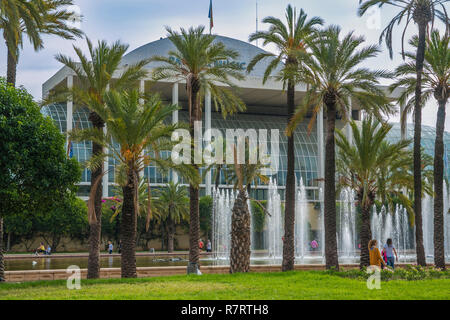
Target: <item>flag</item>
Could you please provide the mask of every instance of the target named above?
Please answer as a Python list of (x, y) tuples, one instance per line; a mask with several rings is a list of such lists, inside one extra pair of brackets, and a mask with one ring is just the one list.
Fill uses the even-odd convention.
[(213, 14), (212, 0), (210, 0), (209, 12), (208, 17), (210, 20), (210, 34), (213, 27), (214, 27)]
[(67, 156), (70, 160), (73, 156), (73, 146), (72, 141), (69, 140), (68, 145)]

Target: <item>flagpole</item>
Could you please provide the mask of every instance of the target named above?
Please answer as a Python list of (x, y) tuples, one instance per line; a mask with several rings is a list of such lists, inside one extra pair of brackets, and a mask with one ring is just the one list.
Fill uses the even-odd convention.
[[(259, 23), (258, 18), (258, 0), (256, 0), (256, 32), (258, 32), (258, 21)], [(256, 40), (256, 46), (258, 46), (258, 40)]]
[(209, 16), (210, 22), (210, 35), (212, 34), (213, 22), (214, 24), (213, 19), (213, 13), (212, 0), (210, 0), (209, 13), (208, 18)]

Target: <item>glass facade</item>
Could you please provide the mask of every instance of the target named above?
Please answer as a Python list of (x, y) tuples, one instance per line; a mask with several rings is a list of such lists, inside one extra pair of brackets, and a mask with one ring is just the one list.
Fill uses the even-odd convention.
[[(270, 137), (270, 129), (279, 129), (279, 148), (280, 152), (279, 167), (279, 172), (272, 177), (277, 180), (280, 189), (284, 188), (286, 182), (287, 164), (287, 140), (284, 134), (287, 119), (283, 116), (248, 114), (237, 114), (223, 119), (221, 114), (212, 112), (211, 127), (220, 130), (225, 138), (226, 129), (255, 129), (257, 133), (259, 129), (266, 129)], [(317, 131), (315, 127), (308, 134), (307, 123), (299, 125), (295, 133), (295, 173), (298, 182), (302, 179), (308, 191), (308, 200), (315, 201), (319, 199), (318, 184), (318, 166), (319, 162), (318, 155)], [(61, 132), (66, 132), (66, 106), (62, 104), (46, 106), (42, 110), (43, 114), (51, 117)], [(163, 173), (154, 166), (150, 166), (144, 169), (144, 177), (149, 180), (155, 186), (166, 184), (174, 177), (172, 172)], [(74, 113), (73, 120), (73, 128), (88, 129), (91, 125), (88, 119), (89, 113), (86, 108), (77, 108)], [(82, 163), (90, 158), (92, 145), (90, 141), (83, 143), (74, 143), (73, 148), (74, 157)], [(423, 126), (422, 144), (428, 154), (434, 155), (434, 139), (435, 131), (433, 127)], [(450, 133), (445, 132), (445, 167), (447, 176), (450, 180)], [(84, 169), (79, 192), (80, 196), (88, 196), (89, 192), (90, 172)], [(267, 187), (259, 186), (257, 190), (253, 190), (253, 197), (257, 199), (267, 199)], [(388, 137), (392, 141), (398, 141), (400, 137), (400, 128), (399, 124), (395, 124)], [(114, 168), (114, 159), (109, 159), (109, 184), (113, 184), (115, 179)], [(188, 122), (188, 113), (180, 110), (179, 115), (180, 122)], [(161, 158), (170, 158), (170, 151), (161, 152)], [(408, 137), (412, 139), (413, 133), (412, 126), (408, 127)], [(221, 185), (225, 184), (225, 178), (222, 172), (220, 179)], [(110, 185), (109, 192), (111, 197), (112, 189)], [(205, 193), (202, 187), (201, 195)], [(186, 182), (179, 178), (182, 183)], [(214, 171), (211, 176), (214, 177)]]
[[(435, 128), (428, 126), (422, 126), (421, 143), (422, 147), (424, 148), (424, 152), (433, 157), (434, 157), (435, 147)], [(450, 181), (450, 132), (444, 132), (444, 171), (447, 179)], [(392, 128), (388, 135), (388, 139), (393, 142), (401, 140), (401, 127), (399, 123), (394, 123)], [(406, 138), (412, 140), (414, 137), (414, 128), (413, 124), (408, 124)], [(411, 148), (413, 148), (413, 144), (411, 144)]]

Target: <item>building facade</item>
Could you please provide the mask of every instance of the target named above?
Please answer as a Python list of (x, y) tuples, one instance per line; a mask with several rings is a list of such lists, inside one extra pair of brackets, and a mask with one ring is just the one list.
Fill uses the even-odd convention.
[[(277, 181), (280, 190), (285, 189), (287, 166), (287, 140), (284, 133), (287, 122), (286, 94), (283, 90), (282, 84), (271, 78), (263, 85), (262, 78), (269, 61), (257, 64), (252, 73), (248, 74), (245, 80), (235, 83), (239, 88), (238, 94), (247, 106), (246, 112), (235, 114), (224, 119), (221, 113), (216, 111), (208, 93), (204, 96), (203, 129), (216, 128), (223, 132), (227, 129), (268, 129), (279, 129), (280, 146), (279, 171), (271, 177)], [(308, 199), (312, 204), (321, 202), (320, 192), (324, 170), (324, 117), (322, 112), (315, 121), (312, 131), (307, 129), (311, 118), (307, 116), (295, 132), (295, 151), (296, 155), (295, 172), (297, 181), (303, 181), (308, 193)], [(184, 83), (162, 82), (155, 83), (149, 78), (140, 82), (139, 87), (141, 92), (158, 92), (166, 103), (179, 104), (180, 110), (175, 112), (172, 117), (173, 122), (187, 121), (187, 95)], [(65, 104), (50, 105), (43, 108), (42, 112), (52, 118), (63, 133), (75, 128), (80, 129), (91, 127), (88, 117), (88, 110), (82, 106), (74, 106), (70, 100)], [(140, 47), (126, 55), (122, 62), (123, 67), (156, 55), (169, 56), (169, 51), (175, 49), (168, 39), (161, 39)], [(229, 48), (236, 50), (239, 54), (239, 58), (231, 63), (238, 63), (244, 72), (252, 58), (263, 50), (248, 43), (218, 35), (215, 41), (221, 41)], [(61, 86), (72, 87), (76, 82), (75, 74), (65, 66), (43, 84), (43, 96), (47, 96), (48, 92)], [(160, 187), (171, 181), (184, 181), (173, 172), (164, 175), (153, 166), (145, 168), (144, 175), (154, 187)], [(233, 188), (226, 184), (223, 174), (213, 181), (215, 174), (214, 170), (205, 175), (201, 188), (201, 195), (210, 195), (213, 187), (217, 184), (222, 188)], [(115, 183), (114, 160), (109, 158), (104, 165), (110, 170), (103, 180), (104, 197), (114, 196), (113, 188)], [(73, 155), (82, 163), (91, 157), (91, 142), (73, 143)], [(434, 128), (424, 127), (424, 135), (423, 144), (427, 153), (434, 154)], [(79, 196), (88, 197), (90, 189), (90, 172), (85, 168), (79, 190)], [(253, 191), (253, 198), (260, 199), (267, 199), (267, 186), (261, 185)], [(356, 120), (360, 120), (361, 112), (357, 103), (352, 103), (351, 115)], [(296, 87), (296, 103), (300, 104), (306, 88), (300, 85)], [(400, 131), (397, 124), (389, 136), (394, 141), (400, 139)], [(450, 154), (450, 133), (445, 133), (446, 154)], [(342, 122), (339, 118), (336, 126), (349, 134), (349, 126), (344, 127)], [(446, 155), (446, 168), (447, 176), (450, 177), (449, 159)], [(147, 67), (150, 72), (158, 63), (151, 63)], [(170, 152), (164, 152), (161, 157), (170, 157)], [(407, 135), (412, 134), (410, 127)], [(393, 98), (398, 95), (394, 91)]]

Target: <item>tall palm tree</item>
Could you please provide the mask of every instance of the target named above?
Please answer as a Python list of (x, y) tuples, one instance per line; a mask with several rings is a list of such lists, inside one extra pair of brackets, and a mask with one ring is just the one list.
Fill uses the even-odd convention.
[(402, 39), (402, 53), (405, 58), (403, 46), (405, 33), (412, 20), (418, 27), (418, 42), (415, 60), (416, 78), (414, 116), (414, 176), (415, 182), (414, 191), (414, 204), (416, 231), (416, 241), (417, 261), (419, 265), (426, 266), (426, 261), (423, 243), (422, 212), (422, 198), (421, 146), (422, 106), (422, 79), (426, 45), (426, 32), (430, 24), (433, 25), (436, 17), (445, 23), (446, 27), (446, 35), (450, 30), (450, 23), (444, 3), (449, 2), (449, 0), (359, 0), (360, 5), (358, 13), (361, 17), (369, 9), (376, 6), (381, 7), (385, 4), (395, 6), (399, 11), (382, 32), (380, 38), (380, 43), (384, 38), (391, 57), (393, 57), (392, 35), (394, 27), (404, 21), (406, 22), (403, 32)]
[[(323, 25), (323, 20), (317, 16), (307, 20), (307, 15), (302, 9), (296, 19), (296, 10), (289, 4), (286, 10), (286, 25), (279, 18), (271, 17), (267, 17), (262, 21), (270, 25), (269, 30), (256, 32), (249, 36), (249, 41), (253, 41), (262, 39), (264, 45), (272, 44), (276, 46), (279, 52), (278, 55), (266, 52), (256, 55), (248, 65), (247, 71), (251, 72), (257, 63), (266, 59), (272, 59), (266, 70), (263, 79), (264, 84), (275, 70), (281, 66), (281, 70), (277, 76), (278, 80), (283, 82), (283, 86), (287, 88), (288, 123), (291, 121), (295, 111), (295, 86), (297, 82), (296, 75), (297, 66), (303, 62), (299, 58), (299, 52), (305, 53), (309, 44), (314, 38), (316, 27)], [(287, 162), (285, 220), (285, 229), (283, 247), (283, 256), (282, 271), (294, 270), (295, 250), (294, 228), (295, 222), (295, 160), (294, 133), (288, 137)]]
[(183, 186), (170, 182), (163, 188), (158, 190), (156, 194), (157, 199), (154, 200), (154, 211), (158, 213), (159, 219), (165, 226), (167, 237), (167, 244), (168, 252), (170, 253), (174, 251), (174, 238), (177, 225), (184, 221), (189, 221), (189, 199), (187, 196), (187, 189)]
[[(126, 178), (122, 185), (123, 199), (121, 211), (121, 239), (122, 243), (121, 264), (121, 274), (123, 278), (132, 278), (137, 276), (135, 252), (136, 240), (137, 216), (139, 209), (139, 174), (148, 164), (155, 164), (163, 166), (169, 166), (169, 162), (156, 156), (163, 149), (170, 149), (171, 145), (170, 138), (177, 125), (164, 125), (163, 121), (170, 116), (178, 107), (163, 105), (158, 96), (147, 96), (143, 102), (143, 97), (137, 90), (123, 91), (110, 90), (102, 95), (106, 106), (100, 116), (106, 124), (106, 133), (100, 128), (94, 128), (82, 130), (74, 130), (71, 134), (71, 138), (75, 141), (83, 141), (90, 140), (109, 150), (108, 154), (103, 153), (91, 159), (91, 167), (100, 167), (105, 157), (109, 156), (115, 159), (118, 164), (117, 170)], [(94, 219), (96, 214), (94, 204), (95, 200), (92, 196), (88, 203), (89, 218)], [(148, 153), (149, 148), (154, 152)], [(93, 185), (95, 189), (99, 185)]]
[(70, 11), (66, 7), (73, 5), (73, 0), (6, 0), (1, 2), (0, 7), (0, 27), (3, 31), (3, 36), (8, 50), (7, 69), (7, 82), (13, 85), (17, 84), (16, 83), (17, 66), (20, 50), (23, 46), (24, 38), (26, 34), (36, 51), (42, 49), (44, 45), (42, 35), (47, 34), (56, 35), (65, 39), (72, 40), (83, 35), (82, 31), (69, 25), (74, 13)]
[[(251, 242), (251, 232), (250, 225), (251, 221), (249, 203), (249, 198), (252, 185), (256, 186), (260, 183), (267, 184), (269, 179), (263, 172), (269, 167), (258, 161), (254, 164), (250, 163), (238, 164), (236, 147), (234, 150), (234, 165), (227, 165), (225, 169), (227, 183), (234, 185), (234, 189), (239, 191), (232, 210), (231, 233), (230, 268), (230, 273), (246, 272), (250, 272)], [(258, 150), (250, 150), (249, 145), (246, 140), (245, 149), (246, 159), (249, 159), (249, 155), (254, 152), (258, 153)]]
[[(401, 191), (404, 187), (413, 188), (413, 179), (409, 172), (409, 168), (412, 163), (411, 154), (407, 148), (411, 141), (403, 140), (397, 143), (390, 143), (385, 139), (392, 127), (387, 124), (383, 124), (369, 116), (361, 123), (361, 129), (353, 120), (350, 124), (352, 128), (353, 145), (341, 131), (337, 131), (338, 136), (336, 141), (338, 152), (336, 161), (340, 187), (348, 187), (355, 191), (361, 212), (361, 220), (360, 239), (361, 249), (360, 268), (367, 267), (370, 263), (368, 245), (371, 238), (370, 213), (376, 199), (384, 197), (383, 202), (388, 204), (393, 202), (393, 198), (399, 199), (408, 211), (412, 212), (412, 202)], [(384, 177), (383, 184), (379, 184), (379, 175)]]
[[(433, 31), (430, 38), (427, 41), (422, 78), (422, 106), (433, 97), (437, 102), (439, 107), (437, 116), (434, 161), (434, 255), (436, 267), (445, 269), (444, 230), (443, 194), (444, 172), (444, 163), (443, 159), (444, 151), (444, 144), (443, 140), (446, 112), (446, 107), (450, 94), (450, 61), (449, 36), (445, 34), (441, 38), (438, 31)], [(405, 89), (400, 98), (400, 102), (404, 107), (402, 117), (402, 127), (408, 115), (415, 105), (415, 99), (414, 94), (417, 82), (414, 62), (416, 57), (414, 53), (407, 52), (408, 61), (396, 69), (396, 74), (399, 80), (390, 87), (392, 91), (401, 86)], [(419, 39), (415, 37), (409, 42), (413, 48), (417, 48)]]
[[(144, 60), (122, 69), (120, 63), (129, 46), (118, 41), (110, 45), (103, 41), (99, 41), (96, 48), (87, 37), (86, 39), (90, 57), (85, 56), (80, 48), (73, 46), (79, 62), (69, 57), (57, 54), (56, 59), (75, 73), (77, 80), (73, 88), (66, 88), (61, 91), (50, 92), (49, 96), (43, 103), (58, 102), (65, 102), (69, 97), (73, 100), (75, 107), (86, 107), (90, 110), (89, 119), (95, 129), (99, 130), (105, 127), (105, 121), (102, 116), (106, 114), (107, 107), (103, 99), (104, 95), (108, 88), (119, 90), (130, 88), (139, 80), (143, 79), (147, 74), (143, 67), (149, 62)], [(100, 181), (104, 173), (104, 168), (102, 164), (92, 169), (90, 199), (94, 199), (95, 215), (90, 218), (88, 271), (87, 277), (90, 279), (99, 278), (100, 274), (100, 251), (101, 229), (102, 199), (102, 187)], [(92, 148), (93, 158), (100, 157), (103, 153), (103, 146), (93, 141)], [(118, 77), (113, 79), (119, 71), (123, 71)], [(96, 183), (98, 187), (93, 188)]]
[(327, 268), (338, 268), (336, 229), (336, 188), (335, 181), (336, 177), (335, 156), (335, 124), (338, 113), (342, 115), (344, 120), (350, 119), (348, 112), (350, 101), (356, 101), (361, 107), (369, 112), (381, 117), (381, 113), (390, 111), (390, 106), (384, 93), (379, 87), (379, 78), (389, 76), (385, 71), (373, 71), (359, 66), (368, 59), (376, 56), (380, 49), (376, 46), (359, 47), (364, 43), (364, 38), (355, 36), (352, 31), (340, 39), (341, 29), (337, 26), (330, 26), (318, 35), (318, 40), (310, 45), (311, 55), (304, 55), (304, 64), (300, 67), (299, 74), (302, 80), (308, 87), (305, 98), (294, 116), (289, 128), (290, 133), (303, 118), (306, 111), (312, 110), (314, 116), (311, 121), (310, 126), (314, 125), (314, 120), (323, 106), (326, 110), (327, 125), (325, 152), (324, 220), (325, 224), (325, 252)]
[[(160, 80), (167, 79), (179, 82), (185, 80), (188, 99), (190, 137), (194, 137), (194, 123), (202, 121), (202, 108), (201, 97), (205, 97), (205, 92), (209, 90), (217, 111), (219, 108), (224, 116), (231, 113), (244, 110), (245, 106), (241, 99), (236, 96), (233, 92), (236, 87), (232, 80), (242, 80), (244, 77), (237, 63), (221, 63), (225, 61), (231, 61), (238, 58), (238, 52), (226, 48), (222, 42), (216, 41), (216, 36), (204, 33), (204, 27), (200, 26), (196, 28), (191, 27), (187, 30), (182, 28), (180, 33), (167, 28), (168, 38), (176, 48), (168, 52), (169, 57), (161, 56), (152, 57), (152, 61), (161, 62), (161, 66), (154, 69), (154, 80)], [(190, 224), (189, 235), (190, 243), (188, 273), (198, 273), (200, 251), (198, 245), (200, 234), (199, 209), (199, 186), (191, 183), (189, 188), (190, 198)], [(191, 157), (192, 166), (198, 171), (199, 165), (193, 162), (195, 158)]]

